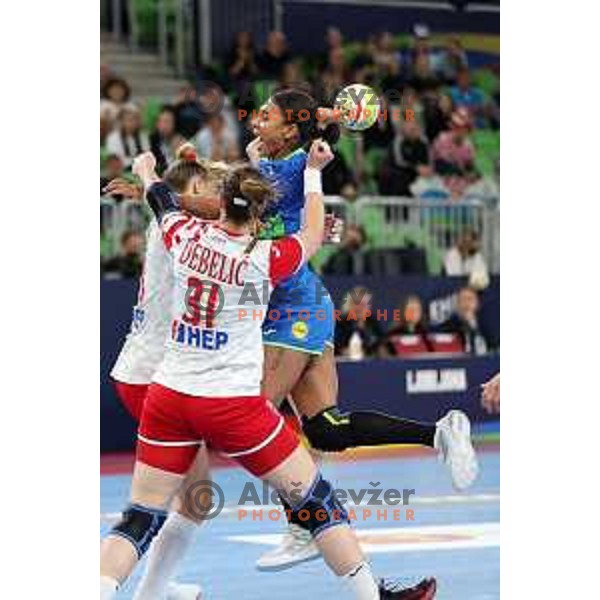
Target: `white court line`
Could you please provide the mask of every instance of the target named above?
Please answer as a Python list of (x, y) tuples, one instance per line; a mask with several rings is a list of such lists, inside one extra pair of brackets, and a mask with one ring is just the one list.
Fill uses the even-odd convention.
[[(379, 509), (386, 509), (390, 510), (396, 508), (404, 509), (419, 506), (454, 505), (468, 505), (500, 502), (500, 494), (496, 493), (489, 494), (469, 494), (438, 496), (417, 496), (411, 497), (409, 506), (368, 506), (366, 501), (362, 505), (350, 504), (346, 505), (348, 510), (360, 510), (365, 508), (374, 510)], [(273, 505), (253, 505), (249, 506), (233, 505), (229, 505), (224, 507), (219, 517), (224, 516), (237, 516), (239, 510), (280, 510), (280, 507)], [(107, 523), (114, 523), (120, 519), (122, 513), (116, 513), (100, 513), (100, 520)]]
[[(475, 548), (498, 547), (500, 543), (500, 524), (496, 522), (450, 525), (432, 525), (420, 527), (373, 529), (358, 529), (357, 534), (362, 547), (368, 554), (401, 552), (444, 551)], [(227, 536), (228, 541), (260, 545), (277, 546), (281, 541), (283, 535), (277, 534)]]

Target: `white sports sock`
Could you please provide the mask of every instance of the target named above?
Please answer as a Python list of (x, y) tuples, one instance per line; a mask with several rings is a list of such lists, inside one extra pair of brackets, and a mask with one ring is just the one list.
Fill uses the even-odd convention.
[(168, 584), (174, 573), (176, 568), (193, 542), (194, 535), (199, 525), (176, 512), (169, 514), (168, 518), (150, 547), (145, 571), (134, 595), (134, 600), (156, 600), (164, 597)]
[(354, 595), (355, 600), (379, 600), (380, 596), (378, 586), (375, 580), (369, 564), (364, 562), (350, 573), (344, 576), (344, 580), (348, 584)]
[(104, 576), (100, 576), (100, 600), (112, 600), (115, 596), (118, 589), (118, 582), (110, 577)]

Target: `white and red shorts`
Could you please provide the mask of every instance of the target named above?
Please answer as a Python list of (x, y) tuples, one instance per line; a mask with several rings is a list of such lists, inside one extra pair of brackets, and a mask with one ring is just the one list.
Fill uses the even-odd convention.
[(220, 398), (212, 398), (187, 395), (154, 383), (149, 386), (145, 401), (138, 433), (137, 460), (158, 469), (181, 474), (186, 473), (192, 464), (201, 445), (205, 443), (213, 449), (237, 461), (253, 475), (260, 477), (272, 471), (291, 455), (300, 443), (299, 437), (289, 428), (282, 416), (266, 398), (259, 396)]
[(148, 384), (130, 384), (114, 380), (114, 383), (117, 394), (122, 403), (134, 419), (139, 423), (141, 418), (145, 399), (149, 386)]

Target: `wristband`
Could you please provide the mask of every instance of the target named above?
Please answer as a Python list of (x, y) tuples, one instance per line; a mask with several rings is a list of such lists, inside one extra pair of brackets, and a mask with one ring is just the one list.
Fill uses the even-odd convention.
[(317, 169), (308, 167), (304, 171), (304, 194), (312, 193), (321, 194), (323, 193), (322, 186), (321, 171)]

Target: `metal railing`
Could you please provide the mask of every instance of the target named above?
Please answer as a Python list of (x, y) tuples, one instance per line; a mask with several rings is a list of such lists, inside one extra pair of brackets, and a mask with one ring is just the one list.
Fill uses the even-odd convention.
[(118, 203), (113, 197), (100, 197), (100, 220), (101, 252), (102, 258), (109, 258), (119, 253), (121, 240), (124, 233), (129, 231), (144, 232), (150, 219), (150, 214), (144, 203), (133, 200), (124, 200)]
[[(179, 76), (184, 75), (187, 66), (196, 64), (198, 56), (196, 51), (197, 21), (194, 16), (196, 12), (196, 3), (183, 0), (101, 0), (101, 22), (103, 31), (110, 33), (115, 41), (125, 43), (133, 53), (142, 46), (155, 51), (163, 64), (173, 66)], [(198, 0), (202, 5), (204, 11), (204, 3)]]
[[(409, 198), (362, 196), (352, 203), (338, 196), (327, 196), (325, 202), (327, 211), (334, 213), (346, 222), (363, 226), (367, 233), (369, 246), (376, 248), (397, 248), (412, 244), (425, 250), (432, 273), (438, 272), (445, 253), (454, 246), (461, 235), (467, 230), (476, 232), (481, 239), (482, 251), (492, 273), (499, 273), (500, 262), (499, 251), (499, 209), (479, 200), (472, 199), (460, 201), (436, 200), (424, 200)], [(121, 238), (126, 231), (143, 231), (148, 223), (149, 214), (145, 204), (127, 199), (119, 203), (109, 197), (103, 197), (100, 202), (102, 247), (105, 258), (118, 252)]]
[(468, 231), (476, 232), (481, 240), (482, 252), (487, 260), (492, 273), (499, 273), (499, 209), (490, 205), (485, 201), (471, 198), (460, 200), (439, 200), (370, 196), (363, 196), (355, 202), (351, 221), (364, 227), (371, 235), (376, 234), (376, 240), (371, 240), (371, 244), (377, 247), (400, 247), (410, 244), (423, 248), (426, 252), (433, 272), (437, 271), (445, 253), (454, 246), (462, 234)]

